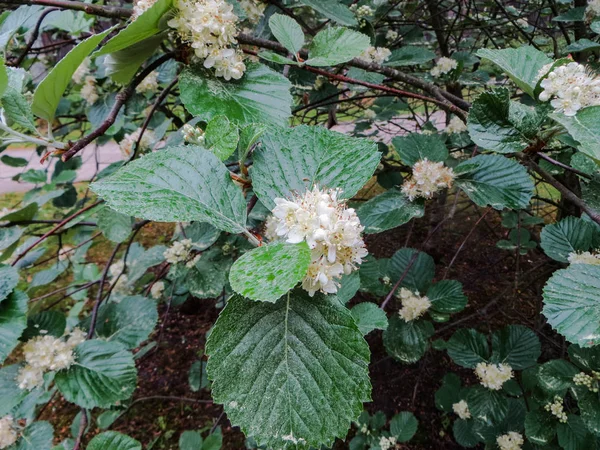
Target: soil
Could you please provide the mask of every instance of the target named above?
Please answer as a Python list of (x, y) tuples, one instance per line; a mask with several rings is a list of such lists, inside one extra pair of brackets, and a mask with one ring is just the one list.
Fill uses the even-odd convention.
[[(509, 230), (502, 227), (500, 214), (491, 209), (478, 225), (478, 220), (487, 210), (476, 210), (462, 197), (456, 204), (456, 216), (440, 225), (429, 241), (426, 250), (436, 260), (436, 275), (440, 280), (454, 258), (447, 277), (461, 281), (469, 301), (467, 308), (448, 322), (435, 324), (437, 338), (447, 340), (459, 327), (470, 327), (489, 333), (510, 323), (521, 323), (535, 330), (543, 343), (542, 361), (564, 353), (564, 342), (544, 323), (541, 314), (541, 289), (548, 276), (556, 267), (538, 248), (519, 258), (517, 279), (515, 252), (496, 248), (497, 241), (506, 238)], [(168, 309), (162, 305), (160, 323), (154, 338), (160, 344), (138, 361), (139, 380), (134, 405), (110, 428), (133, 436), (146, 446), (155, 440), (154, 449), (178, 449), (178, 437), (182, 431), (221, 426), (224, 436), (223, 449), (243, 449), (245, 438), (238, 428), (232, 428), (220, 407), (210, 402), (210, 393), (205, 389), (195, 393), (189, 389), (188, 372), (193, 362), (201, 358), (206, 334), (219, 314), (215, 301), (190, 299), (181, 307)], [(434, 393), (440, 386), (443, 375), (451, 370), (460, 375), (465, 384), (476, 383), (471, 371), (455, 366), (444, 352), (430, 349), (422, 360), (407, 366), (386, 355), (380, 332), (373, 332), (366, 337), (372, 351), (370, 370), (373, 387), (372, 402), (364, 406), (370, 412), (383, 411), (389, 418), (401, 411), (412, 411), (420, 422), (417, 434), (409, 443), (397, 447), (408, 449), (458, 449), (452, 438), (451, 419), (435, 408)], [(421, 249), (429, 233), (437, 224), (433, 218), (426, 217), (416, 222), (415, 226), (407, 225), (380, 234), (367, 236), (369, 252), (379, 258), (390, 257), (400, 248), (407, 246)], [(41, 416), (53, 422), (61, 438), (70, 436), (69, 426), (78, 409), (58, 399)], [(381, 303), (382, 299), (359, 294), (352, 303), (368, 300)], [(348, 444), (337, 442), (334, 449), (346, 449)], [(389, 315), (399, 307), (391, 303), (387, 309)], [(445, 211), (453, 207), (453, 200), (446, 203)], [(530, 230), (535, 239), (539, 230)], [(98, 432), (92, 429), (88, 437)]]

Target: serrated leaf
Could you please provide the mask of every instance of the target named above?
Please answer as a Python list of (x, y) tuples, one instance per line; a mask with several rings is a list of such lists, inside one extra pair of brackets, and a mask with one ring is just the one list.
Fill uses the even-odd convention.
[(235, 151), (237, 147), (239, 139), (239, 135), (237, 127), (232, 124), (226, 116), (222, 116), (221, 115), (212, 118), (208, 123), (205, 132), (205, 141), (207, 149), (211, 151), (222, 161), (227, 160)]
[(398, 442), (408, 442), (415, 434), (418, 427), (418, 422), (412, 412), (400, 412), (393, 417), (390, 422), (390, 432), (392, 436), (396, 437)]
[(0, 404), (0, 415), (3, 417), (12, 412), (14, 408), (18, 406), (27, 394), (28, 392), (19, 388), (16, 381), (21, 365), (17, 364), (12, 365), (6, 366), (0, 369), (0, 398), (2, 398), (2, 402)]
[(2, 96), (1, 100), (4, 113), (6, 117), (22, 127), (33, 133), (36, 133), (36, 128), (30, 106), (23, 95), (12, 88), (8, 88)]
[(344, 63), (358, 56), (369, 47), (370, 43), (369, 37), (361, 33), (342, 27), (330, 27), (321, 31), (314, 37), (309, 49), (309, 57), (304, 63), (311, 66), (332, 66)]
[(591, 248), (593, 241), (593, 234), (594, 230), (591, 224), (578, 217), (570, 216), (557, 223), (545, 226), (542, 231), (540, 237), (541, 238), (540, 245), (546, 254), (553, 259), (560, 262), (568, 262), (568, 257), (570, 253), (582, 251), (587, 251)]
[(239, 160), (244, 161), (253, 147), (258, 141), (267, 128), (265, 125), (257, 123), (253, 123), (247, 125), (240, 130), (240, 137), (238, 145), (238, 152)]
[(428, 135), (416, 133), (412, 133), (405, 136), (393, 138), (392, 142), (402, 161), (408, 165), (412, 166), (419, 161), (426, 159), (435, 162), (442, 162), (448, 159), (449, 153), (444, 143), (438, 135)]
[(490, 356), (489, 347), (485, 336), (472, 329), (460, 329), (454, 333), (447, 343), (447, 348), (448, 354), (457, 365), (468, 368), (474, 368), (478, 363), (488, 361)]
[(254, 163), (250, 171), (255, 192), (263, 204), (270, 210), (275, 206), (274, 198), (289, 198), (294, 193), (302, 193), (317, 184), (322, 188), (342, 188), (341, 198), (351, 198), (370, 178), (378, 165), (380, 157), (376, 144), (369, 140), (353, 138), (326, 129), (322, 127), (302, 125), (294, 128), (273, 130), (262, 137), (262, 145), (254, 153)]
[(19, 338), (27, 325), (27, 317), (26, 319), (28, 296), (24, 293), (15, 289), (0, 304), (0, 364), (2, 364), (6, 358), (16, 346)]
[(311, 253), (306, 241), (295, 245), (282, 242), (276, 242), (252, 250), (246, 253), (235, 262), (231, 268), (229, 278), (232, 289), (236, 292), (250, 299), (274, 303), (295, 286), (305, 277), (311, 260)]
[(311, 298), (306, 292), (298, 290), (275, 303), (255, 302), (234, 295), (220, 315), (207, 342), (206, 351), (209, 356), (207, 371), (213, 381), (212, 394), (216, 402), (223, 404), (232, 424), (240, 427), (245, 434), (253, 437), (261, 445), (283, 449), (307, 449), (311, 446), (331, 445), (334, 438), (345, 436), (351, 422), (357, 418), (362, 410), (362, 402), (370, 400), (370, 386), (367, 367), (369, 358), (369, 349), (348, 310), (333, 298), (318, 294)]
[[(425, 293), (429, 287), (435, 274), (435, 263), (432, 257), (425, 253), (411, 248), (402, 248), (394, 254), (389, 263), (388, 269), (392, 284), (398, 280), (404, 275), (401, 285), (415, 292)], [(414, 260), (413, 259), (416, 252), (418, 254)]]
[(573, 377), (580, 372), (577, 368), (568, 362), (563, 360), (552, 360), (540, 366), (537, 374), (540, 386), (545, 390), (551, 393), (563, 393), (570, 387), (574, 386)]
[(106, 431), (95, 436), (89, 443), (86, 449), (89, 450), (142, 450), (142, 446), (140, 442), (126, 435), (113, 431)]
[(328, 18), (342, 25), (352, 26), (357, 25), (357, 22), (354, 13), (345, 5), (339, 2), (339, 0), (302, 0), (301, 3), (311, 7)]
[(400, 361), (407, 364), (411, 364), (420, 360), (429, 347), (429, 338), (433, 336), (434, 330), (433, 326), (430, 321), (422, 320), (416, 320), (407, 322), (396, 314), (389, 317), (388, 327), (383, 333), (383, 342), (387, 352), (391, 356)]
[(514, 370), (522, 370), (535, 365), (541, 353), (541, 345), (539, 339), (535, 333), (525, 326), (519, 325), (509, 325), (495, 332), (492, 337), (492, 361), (507, 364)]
[(92, 408), (97, 407), (106, 408), (129, 398), (135, 389), (137, 373), (134, 361), (131, 353), (123, 348), (121, 344), (94, 339), (86, 341), (78, 345), (74, 350), (76, 362), (67, 370), (59, 371), (55, 377), (55, 384), (66, 400), (84, 408)]
[(522, 209), (528, 205), (534, 190), (534, 185), (525, 168), (517, 162), (498, 155), (478, 155), (458, 165), (455, 171), (459, 176), (456, 180), (456, 184), (479, 206), (489, 205), (496, 209), (501, 210), (505, 208)]
[(589, 371), (600, 371), (600, 347), (596, 346), (592, 347), (581, 347), (578, 345), (574, 344), (569, 346), (568, 351), (569, 357), (572, 362), (578, 366), (588, 370)]
[(372, 331), (376, 329), (383, 330), (387, 329), (388, 325), (388, 320), (385, 313), (377, 304), (369, 302), (363, 302), (356, 305), (351, 309), (351, 313), (359, 329), (363, 335), (367, 335)]
[(443, 280), (432, 285), (427, 291), (427, 296), (431, 303), (431, 310), (442, 313), (456, 313), (462, 311), (465, 307), (467, 303), (467, 298), (464, 294), (462, 284), (455, 280)]
[(561, 448), (565, 450), (574, 450), (593, 449), (595, 446), (595, 439), (591, 433), (587, 429), (581, 417), (573, 414), (569, 414), (567, 423), (558, 423), (557, 428), (557, 432), (558, 442)]
[(276, 72), (261, 64), (249, 63), (242, 79), (226, 81), (216, 78), (207, 71), (197, 66), (184, 69), (180, 76), (179, 84), (181, 100), (188, 111), (202, 120), (207, 121), (218, 115), (226, 115), (230, 121), (239, 126), (243, 126), (252, 123), (261, 123), (282, 126), (286, 125), (291, 114), (291, 108), (292, 98), (290, 92), (291, 85), (288, 79)]
[(59, 103), (65, 91), (71, 80), (73, 74), (78, 67), (83, 61), (112, 30), (111, 28), (101, 33), (93, 35), (81, 42), (71, 50), (54, 66), (50, 72), (40, 83), (35, 90), (31, 107), (32, 112), (36, 115), (48, 121), (52, 121)]
[(495, 422), (501, 422), (505, 417), (509, 408), (508, 398), (503, 395), (501, 391), (491, 390), (479, 385), (469, 388), (466, 400), (473, 418), (485, 421), (491, 420)]
[(200, 433), (196, 431), (192, 431), (188, 430), (183, 432), (180, 436), (179, 441), (179, 450), (202, 450), (203, 439)]
[(475, 429), (478, 423), (474, 420), (467, 420), (459, 419), (454, 422), (453, 427), (453, 435), (458, 444), (464, 447), (469, 448), (475, 447), (481, 440), (475, 432)]
[(544, 305), (542, 312), (552, 327), (569, 341), (587, 347), (600, 343), (600, 266), (581, 264), (572, 264), (568, 268), (556, 271), (548, 281), (543, 291)]
[(29, 316), (27, 322), (27, 328), (23, 333), (21, 340), (26, 341), (40, 335), (49, 335), (57, 337), (60, 337), (64, 334), (66, 326), (66, 316), (61, 312), (49, 310), (51, 311), (42, 311), (36, 314)]
[(578, 406), (580, 410), (580, 416), (590, 432), (591, 432), (596, 436), (600, 436), (600, 401), (597, 395), (591, 392), (581, 398), (578, 398)]
[(131, 233), (134, 220), (131, 216), (116, 211), (108, 207), (103, 207), (98, 213), (97, 224), (100, 230), (106, 238), (113, 242), (118, 243), (124, 242), (128, 238)]
[(430, 50), (420, 47), (407, 45), (398, 49), (394, 49), (388, 60), (383, 63), (383, 65), (393, 67), (400, 67), (423, 64), (436, 58), (436, 54)]
[(525, 424), (525, 435), (532, 444), (543, 446), (549, 444), (554, 438), (556, 434), (555, 420), (550, 414), (539, 411), (529, 411), (526, 416), (524, 426)]
[(592, 106), (579, 110), (575, 116), (567, 116), (561, 113), (550, 114), (551, 118), (565, 127), (569, 133), (579, 144), (578, 150), (597, 161), (600, 161), (600, 147), (598, 143), (600, 139), (600, 128), (597, 123), (600, 123), (600, 106)]
[(0, 265), (0, 303), (5, 300), (17, 285), (19, 281), (19, 275), (17, 269), (11, 266)]
[(274, 52), (270, 51), (265, 51), (263, 50), (257, 54), (258, 57), (267, 61), (272, 62), (278, 64), (286, 64), (299, 66), (300, 63)]
[(378, 233), (398, 227), (408, 222), (413, 218), (419, 218), (424, 216), (424, 203), (419, 201), (411, 202), (408, 199), (402, 192), (397, 189), (391, 189), (369, 200), (360, 206), (357, 211), (361, 223), (365, 228), (364, 232), (368, 234)]
[(146, 219), (165, 222), (194, 221), (207, 222), (222, 230), (234, 233), (239, 233), (245, 231), (246, 215), (246, 204), (241, 191), (231, 180), (229, 172), (223, 164), (214, 154), (199, 147), (189, 145), (180, 147), (173, 147), (149, 154), (124, 166), (111, 175), (91, 185), (91, 189), (107, 201), (110, 207), (119, 212)]
[(487, 59), (500, 67), (503, 71), (507, 73), (513, 82), (521, 89), (533, 98), (539, 72), (543, 66), (554, 62), (540, 51), (531, 46), (522, 46), (517, 48), (509, 48), (500, 50), (490, 49), (481, 49), (477, 52), (477, 56)]
[(50, 450), (53, 443), (54, 431), (52, 425), (45, 421), (35, 421), (25, 428), (22, 435), (14, 446), (14, 450)]
[(288, 16), (280, 14), (273, 14), (269, 19), (269, 26), (273, 35), (289, 52), (295, 55), (303, 48), (305, 38), (301, 27), (294, 19)]

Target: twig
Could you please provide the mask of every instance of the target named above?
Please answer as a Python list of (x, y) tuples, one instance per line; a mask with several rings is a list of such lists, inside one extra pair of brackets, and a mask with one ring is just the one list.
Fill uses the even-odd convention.
[(15, 67), (19, 67), (33, 46), (39, 35), (39, 33), (43, 20), (51, 13), (60, 10), (57, 8), (49, 8), (42, 13), (39, 18), (33, 30), (25, 49), (13, 64), (8, 64)]

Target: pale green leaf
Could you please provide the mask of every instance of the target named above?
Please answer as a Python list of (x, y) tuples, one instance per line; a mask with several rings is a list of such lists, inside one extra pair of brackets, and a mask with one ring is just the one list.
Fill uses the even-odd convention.
[(448, 158), (449, 154), (447, 149), (444, 143), (438, 135), (428, 135), (416, 133), (412, 133), (405, 136), (397, 137), (392, 140), (393, 145), (403, 162), (410, 166), (414, 166), (418, 161), (426, 159), (435, 162), (443, 162)]
[(91, 440), (85, 450), (142, 450), (142, 446), (140, 442), (126, 435), (113, 431), (107, 431), (97, 435)]
[(14, 226), (7, 228), (0, 228), (0, 251), (2, 251), (14, 244), (19, 240), (23, 233), (23, 229), (19, 227)]
[(365, 228), (364, 232), (368, 234), (378, 233), (395, 228), (408, 222), (413, 218), (419, 218), (424, 216), (424, 203), (419, 201), (411, 202), (408, 199), (402, 192), (396, 189), (391, 189), (367, 201), (358, 208), (357, 213), (360, 219), (361, 223)]
[(212, 118), (208, 123), (205, 132), (205, 146), (210, 150), (222, 161), (227, 160), (235, 151), (237, 147), (239, 139), (239, 133), (237, 127), (231, 123), (226, 116), (221, 115)]
[(301, 3), (311, 7), (326, 17), (342, 25), (352, 26), (357, 25), (357, 22), (354, 13), (345, 5), (338, 0), (301, 0)]
[(363, 302), (354, 306), (351, 310), (352, 315), (359, 329), (363, 335), (367, 335), (372, 331), (377, 329), (380, 330), (385, 330), (388, 326), (388, 320), (385, 313), (377, 304), (369, 302)]
[(15, 445), (13, 450), (49, 450), (52, 448), (54, 433), (52, 425), (45, 421), (35, 421), (25, 428), (22, 435)]
[(16, 346), (19, 338), (27, 325), (27, 320), (26, 316), (27, 310), (28, 296), (21, 291), (15, 290), (4, 300), (0, 304), (0, 365)]
[(32, 112), (29, 104), (23, 95), (12, 88), (8, 88), (4, 93), (1, 100), (5, 116), (17, 124), (31, 132), (36, 133), (36, 128)]
[(390, 317), (388, 327), (383, 333), (383, 342), (387, 352), (391, 356), (400, 361), (407, 364), (411, 364), (420, 360), (430, 346), (429, 339), (433, 335), (434, 331), (433, 325), (429, 321), (423, 320), (416, 320), (407, 322), (396, 313)]
[(254, 190), (261, 201), (268, 209), (275, 207), (274, 198), (289, 198), (294, 193), (302, 193), (317, 184), (322, 188), (342, 188), (341, 198), (351, 198), (369, 180), (379, 163), (380, 155), (374, 142), (364, 139), (351, 138), (340, 133), (330, 131), (322, 127), (302, 125), (294, 128), (277, 129), (263, 136), (261, 147), (254, 152), (254, 163), (250, 171), (253, 181)]
[(288, 16), (280, 14), (273, 14), (269, 19), (269, 26), (273, 35), (289, 52), (295, 55), (303, 48), (305, 38), (301, 27), (294, 19)]
[(245, 434), (254, 437), (258, 444), (273, 448), (298, 450), (331, 445), (336, 437), (344, 437), (352, 421), (357, 419), (363, 408), (362, 403), (370, 400), (370, 385), (368, 375), (369, 350), (349, 311), (333, 298), (318, 294), (313, 297), (302, 291), (296, 291), (275, 303), (255, 302), (236, 296), (230, 300), (218, 319), (208, 340), (206, 350), (209, 357), (207, 372), (213, 381), (212, 392), (215, 402), (223, 404), (232, 425), (240, 427)]
[(0, 96), (1, 98), (5, 91), (8, 86), (8, 76), (6, 70), (5, 62), (3, 57), (0, 57)]
[(314, 37), (309, 49), (309, 57), (305, 63), (312, 66), (331, 66), (347, 62), (358, 56), (369, 47), (370, 43), (369, 37), (361, 33), (342, 27), (331, 27), (321, 31)]
[(246, 253), (235, 262), (231, 268), (229, 278), (232, 289), (236, 292), (252, 300), (264, 301), (273, 303), (295, 286), (304, 278), (311, 260), (311, 252), (306, 242), (295, 244), (289, 244), (282, 242), (275, 242), (252, 250)]
[(574, 252), (587, 251), (592, 247), (594, 227), (588, 222), (578, 217), (570, 216), (557, 223), (545, 226), (542, 231), (540, 245), (546, 254), (553, 259), (560, 262), (568, 262), (568, 255)]
[(17, 285), (19, 281), (19, 275), (17, 269), (11, 266), (0, 265), (0, 303), (9, 296), (9, 295)]
[(286, 57), (277, 53), (270, 51), (264, 51), (259, 52), (257, 56), (260, 58), (273, 63), (280, 64), (296, 65), (297, 67), (300, 63)]
[(0, 398), (2, 398), (2, 402), (0, 402), (0, 415), (3, 417), (8, 414), (16, 408), (26, 396), (28, 392), (19, 388), (16, 382), (19, 370), (22, 366), (19, 364), (15, 364), (6, 366), (0, 369)]
[(579, 144), (578, 149), (583, 153), (592, 158), (598, 162), (600, 161), (600, 146), (598, 143), (600, 140), (600, 128), (597, 123), (600, 123), (600, 106), (592, 106), (579, 110), (575, 116), (567, 116), (561, 113), (555, 113), (550, 115), (551, 118), (565, 127), (568, 132)]
[(92, 184), (91, 189), (107, 201), (108, 205), (116, 211), (137, 217), (156, 221), (171, 222), (182, 222), (193, 221), (208, 222), (220, 229), (233, 233), (239, 233), (245, 231), (246, 215), (246, 204), (241, 191), (231, 180), (229, 172), (223, 164), (214, 154), (199, 147), (187, 146), (173, 147), (156, 152), (134, 161), (119, 169), (112, 175)]
[(564, 50), (564, 54), (598, 50), (600, 49), (600, 43), (589, 40), (584, 38), (585, 39), (580, 39), (574, 42), (567, 46)]

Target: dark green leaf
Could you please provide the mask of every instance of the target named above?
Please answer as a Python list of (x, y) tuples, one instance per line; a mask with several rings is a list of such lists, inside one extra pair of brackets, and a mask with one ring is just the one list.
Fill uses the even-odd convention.
[(430, 50), (420, 47), (412, 46), (408, 45), (392, 51), (390, 58), (384, 63), (385, 66), (396, 67), (400, 67), (423, 64), (432, 60), (436, 57), (436, 54)]
[(432, 285), (427, 291), (427, 296), (431, 303), (431, 310), (442, 313), (454, 313), (462, 311), (465, 307), (467, 303), (467, 298), (464, 294), (462, 284), (455, 280), (443, 280)]
[(550, 257), (560, 262), (568, 262), (568, 255), (574, 252), (591, 250), (593, 236), (593, 226), (579, 217), (569, 216), (557, 223), (545, 226), (541, 233), (541, 240), (540, 244), (545, 253)]
[(365, 233), (369, 234), (378, 233), (395, 228), (408, 222), (413, 218), (419, 218), (424, 216), (424, 203), (417, 201), (411, 203), (402, 192), (396, 189), (391, 189), (371, 199), (360, 206), (357, 211), (361, 223), (365, 228)]
[(447, 343), (447, 348), (448, 354), (457, 365), (468, 368), (474, 368), (478, 363), (488, 361), (490, 356), (489, 347), (485, 336), (472, 329), (461, 329), (456, 331)]
[(0, 303), (0, 365), (16, 346), (21, 335), (27, 325), (27, 320), (26, 316), (27, 310), (28, 296), (24, 293), (15, 289), (7, 298)]
[(390, 432), (392, 436), (396, 437), (398, 442), (407, 442), (413, 437), (417, 430), (418, 426), (418, 422), (414, 415), (410, 412), (401, 412), (393, 417), (390, 422)]
[(301, 3), (311, 7), (329, 19), (331, 19), (342, 25), (353, 26), (357, 24), (357, 22), (354, 13), (346, 6), (338, 0), (302, 0)]
[(95, 436), (89, 443), (86, 449), (89, 450), (142, 450), (142, 446), (140, 442), (126, 435), (113, 431), (106, 431)]
[(17, 270), (13, 266), (8, 266), (0, 265), (0, 303), (9, 296), (9, 295), (17, 285), (19, 281), (19, 275)]
[(563, 360), (552, 360), (540, 366), (538, 373), (538, 378), (540, 386), (550, 393), (563, 393), (570, 387), (574, 386), (573, 377), (580, 372), (577, 368), (568, 362)]
[(394, 147), (403, 161), (408, 165), (412, 166), (419, 161), (426, 159), (435, 162), (442, 162), (448, 159), (449, 153), (444, 143), (438, 135), (428, 135), (416, 133), (412, 133), (402, 137), (397, 137), (392, 140)]
[(421, 293), (425, 293), (429, 287), (435, 274), (435, 264), (432, 257), (423, 252), (418, 251), (410, 248), (402, 248), (395, 253), (391, 259), (389, 265), (389, 273), (393, 284), (403, 276), (403, 279), (400, 285), (405, 287), (413, 291), (417, 291)]
[(351, 310), (352, 315), (359, 329), (363, 335), (365, 335), (376, 329), (383, 330), (387, 329), (388, 325), (387, 317), (385, 313), (377, 304), (369, 302), (363, 302), (354, 306)]
[(433, 325), (429, 321), (423, 320), (416, 320), (407, 322), (396, 314), (389, 318), (389, 323), (388, 327), (383, 334), (383, 340), (386, 350), (389, 355), (402, 362), (407, 364), (411, 364), (421, 359), (429, 347), (429, 338), (433, 335), (434, 331)]
[(526, 416), (525, 423), (525, 435), (532, 444), (543, 446), (549, 444), (554, 438), (556, 434), (556, 420), (550, 414), (539, 411), (529, 411)]
[(492, 361), (507, 364), (514, 370), (521, 370), (535, 365), (541, 353), (541, 344), (536, 334), (527, 327), (520, 325), (509, 325), (500, 330), (495, 332), (492, 337)]

